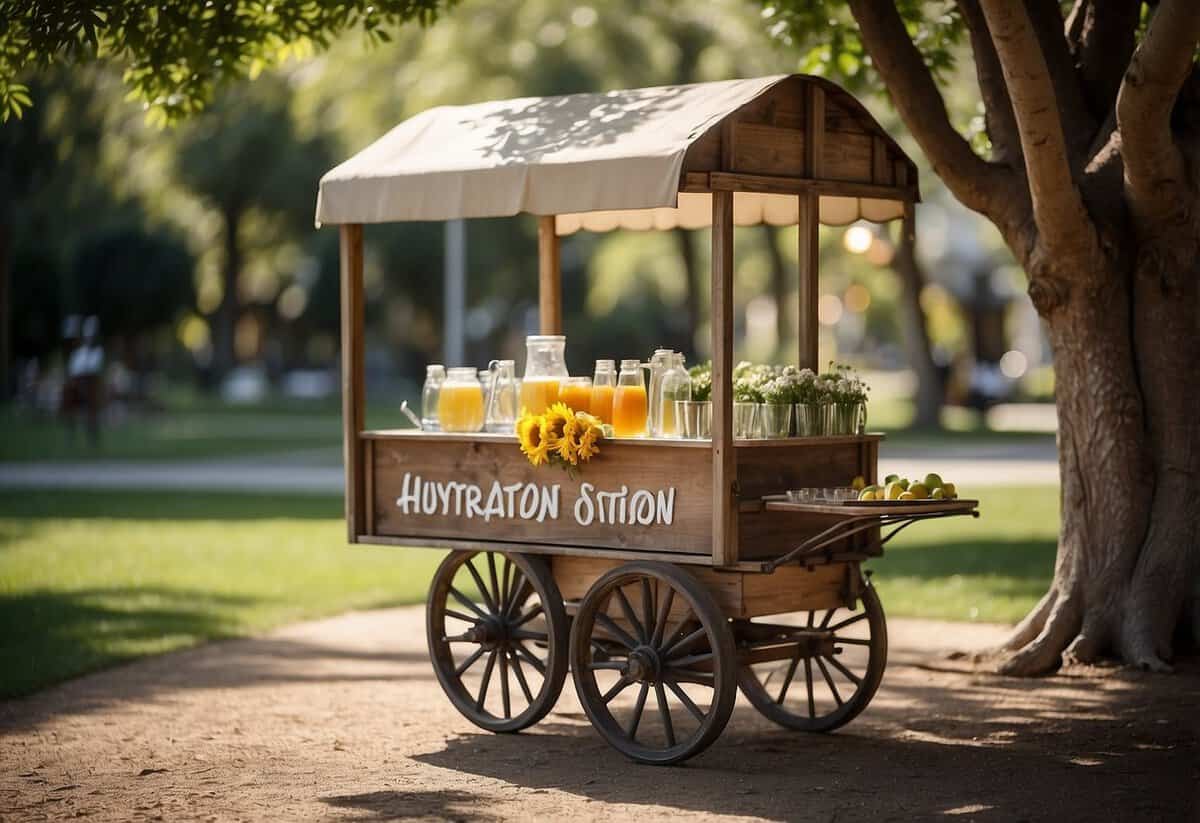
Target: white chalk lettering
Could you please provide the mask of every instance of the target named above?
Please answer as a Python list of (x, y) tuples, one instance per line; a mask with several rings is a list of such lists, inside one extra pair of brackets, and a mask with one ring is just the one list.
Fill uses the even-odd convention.
[(629, 508), (630, 514), (630, 521), (642, 525), (649, 525), (653, 523), (655, 516), (655, 507), (654, 496), (647, 490), (641, 489), (634, 492), (630, 500)]
[(486, 522), (490, 522), (491, 517), (494, 515), (501, 518), (505, 517), (505, 512), (503, 502), (503, 493), (501, 485), (498, 481), (494, 481), (488, 496), (487, 502), (484, 511), (484, 518)]
[(403, 514), (407, 515), (410, 511), (410, 505), (415, 512), (419, 504), (419, 499), (420, 481), (419, 477), (414, 479), (410, 473), (406, 472), (403, 477), (400, 496), (396, 499), (396, 504)]
[(657, 522), (667, 525), (671, 525), (673, 521), (673, 515), (675, 499), (675, 488), (671, 487), (665, 491), (660, 490), (657, 494)]
[(574, 509), (574, 515), (577, 523), (584, 526), (590, 525), (595, 517), (595, 506), (592, 501), (589, 493), (595, 488), (593, 484), (586, 482), (582, 482), (580, 488), (580, 495), (575, 504)]
[(468, 518), (478, 517), (482, 518), (485, 514), (479, 505), (482, 498), (482, 490), (476, 485), (468, 485), (466, 492), (466, 514)]
[(537, 518), (537, 522), (543, 522), (547, 516), (554, 521), (558, 518), (560, 490), (560, 485), (556, 484), (548, 488), (542, 486), (541, 493), (541, 504)]

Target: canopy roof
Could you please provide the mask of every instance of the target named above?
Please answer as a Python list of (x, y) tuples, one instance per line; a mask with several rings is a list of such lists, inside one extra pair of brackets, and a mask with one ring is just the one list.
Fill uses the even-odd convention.
[[(904, 202), (917, 199), (915, 167), (856, 100), (840, 88), (819, 78), (781, 75), (762, 78), (438, 107), (412, 117), (322, 177), (316, 212), (317, 223), (363, 223), (507, 216), (522, 212), (556, 216), (559, 235), (581, 230), (696, 228), (710, 224), (708, 171), (769, 173), (759, 191), (737, 191), (734, 206), (737, 225), (797, 223), (798, 199), (789, 189), (781, 193), (773, 180), (820, 181), (820, 220), (828, 224), (845, 224), (861, 218), (880, 222), (902, 216)], [(815, 174), (804, 166), (803, 86), (818, 83), (825, 91), (823, 160), (815, 163), (825, 174)], [(756, 148), (740, 161), (734, 144)]]

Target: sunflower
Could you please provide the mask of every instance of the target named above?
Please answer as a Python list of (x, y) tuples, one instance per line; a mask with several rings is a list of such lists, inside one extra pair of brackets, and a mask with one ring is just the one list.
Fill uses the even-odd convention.
[(587, 461), (599, 452), (598, 442), (602, 437), (603, 430), (598, 420), (590, 415), (586, 416), (593, 419), (581, 426), (576, 450), (579, 461)]
[(572, 466), (577, 465), (579, 457), (578, 453), (580, 436), (586, 428), (575, 415), (570, 415), (564, 421), (562, 433), (555, 447), (555, 451), (562, 460)]
[(546, 441), (549, 449), (553, 450), (557, 449), (563, 433), (566, 421), (573, 416), (573, 412), (564, 404), (556, 401), (544, 414), (545, 425), (543, 431), (543, 437)]
[(545, 436), (545, 419), (539, 415), (525, 415), (517, 423), (517, 433), (521, 450), (527, 457), (530, 463), (536, 467), (548, 461), (550, 446)]

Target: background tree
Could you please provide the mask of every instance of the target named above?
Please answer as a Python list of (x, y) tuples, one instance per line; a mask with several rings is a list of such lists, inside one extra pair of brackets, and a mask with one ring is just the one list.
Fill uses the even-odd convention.
[(244, 303), (240, 285), (245, 260), (243, 235), (246, 219), (256, 216), (275, 225), (274, 241), (311, 232), (316, 181), (332, 164), (332, 154), (323, 136), (299, 136), (288, 108), (289, 97), (281, 82), (264, 82), (229, 90), (211, 110), (195, 118), (183, 134), (177, 155), (176, 172), (181, 181), (220, 215), (223, 241), (221, 296), (213, 321), (213, 371), (222, 376), (236, 363), (235, 334)]
[(28, 70), (64, 63), (77, 64), (101, 56), (125, 64), (125, 83), (161, 123), (196, 112), (211, 101), (216, 86), (232, 79), (256, 75), (265, 67), (295, 54), (302, 55), (327, 47), (334, 37), (359, 26), (369, 42), (389, 41), (388, 28), (412, 20), (427, 23), (454, 0), (283, 0), (271, 4), (252, 0), (175, 0), (162, 4), (114, 3), (103, 0), (0, 0), (0, 112), (5, 120), (32, 104), (29, 88), (16, 80)]
[[(1166, 669), (1175, 632), (1200, 567), (1200, 423), (1195, 413), (1200, 397), (1200, 302), (1200, 73), (1196, 61), (1200, 16), (1190, 1), (1075, 0), (1064, 17), (1059, 3), (970, 0), (936, 4), (848, 0), (846, 7), (792, 0), (767, 7), (776, 34), (796, 45), (819, 43), (835, 69), (855, 76), (875, 69), (934, 169), (961, 203), (991, 219), (1029, 275), (1029, 293), (1047, 327), (1054, 354), (1062, 484), (1062, 525), (1053, 586), (1004, 645), (1003, 671), (1029, 675), (1054, 669), (1065, 655), (1085, 662), (1114, 650), (1131, 664)], [(984, 110), (983, 129), (972, 142), (954, 126), (939, 88), (961, 38), (969, 42)]]

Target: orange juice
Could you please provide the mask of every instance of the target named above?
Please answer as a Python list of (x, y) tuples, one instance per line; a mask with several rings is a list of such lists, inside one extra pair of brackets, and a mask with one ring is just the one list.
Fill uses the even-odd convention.
[(447, 432), (476, 432), (482, 429), (484, 421), (484, 410), (482, 390), (480, 384), (468, 385), (457, 385), (447, 382), (442, 385), (438, 402), (438, 413), (441, 430)]
[(613, 424), (613, 406), (615, 387), (611, 385), (595, 385), (591, 388), (590, 405), (590, 413), (599, 418), (604, 423)]
[(554, 403), (559, 400), (560, 378), (527, 378), (521, 382), (520, 403), (522, 412), (527, 411), (532, 414), (542, 414)]
[(615, 437), (640, 437), (646, 435), (647, 411), (647, 394), (644, 386), (617, 385), (613, 399), (612, 422)]
[(569, 378), (560, 386), (558, 399), (574, 411), (590, 412), (591, 401), (591, 380), (585, 377), (580, 378)]

